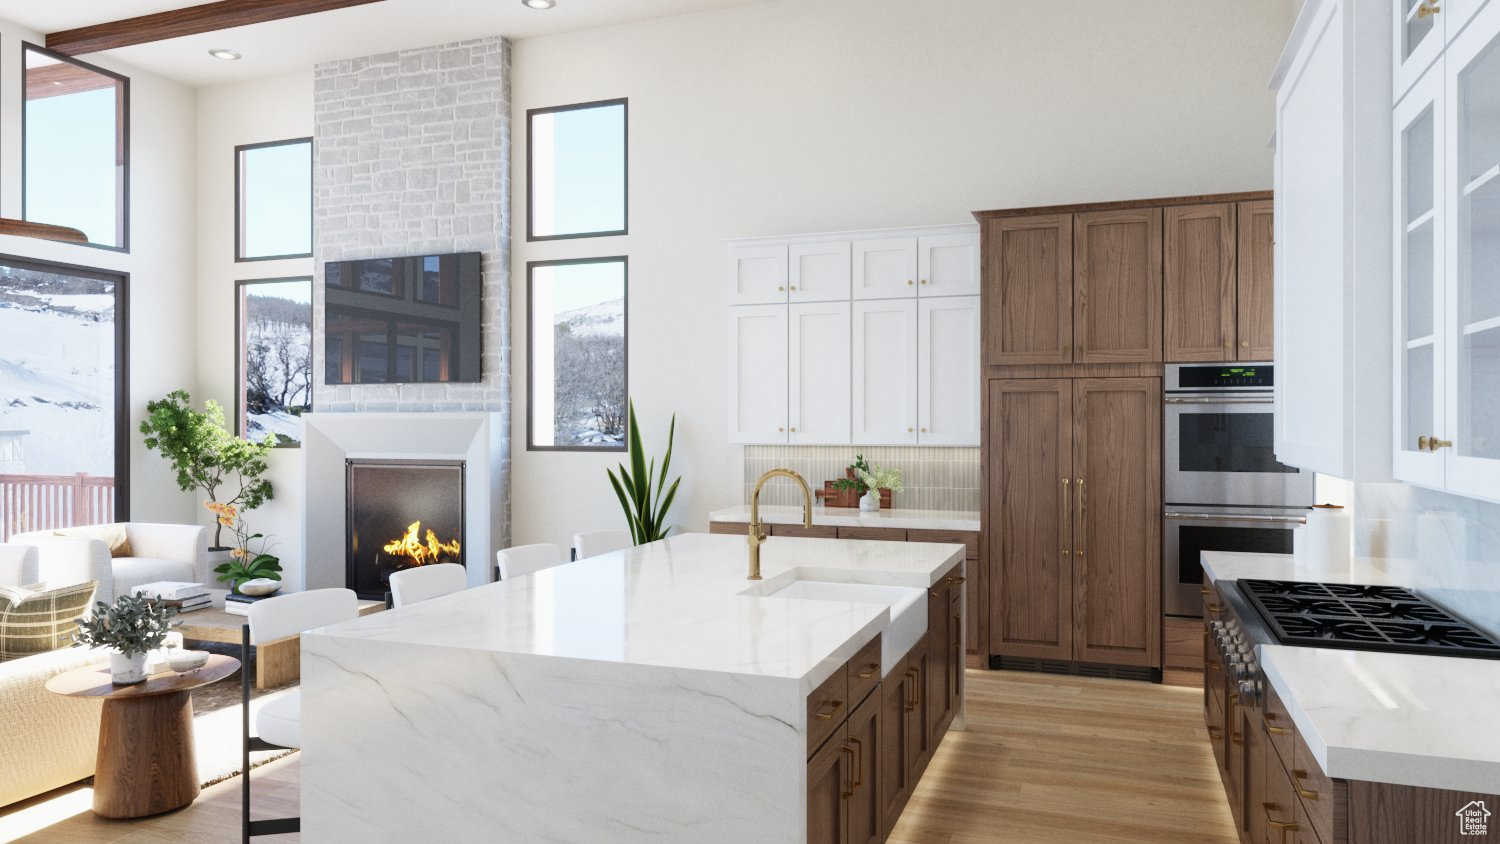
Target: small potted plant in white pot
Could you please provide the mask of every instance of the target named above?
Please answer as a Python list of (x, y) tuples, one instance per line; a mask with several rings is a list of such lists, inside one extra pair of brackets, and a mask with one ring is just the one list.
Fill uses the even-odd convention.
[(860, 511), (879, 511), (881, 505), (880, 490), (889, 489), (893, 493), (902, 491), (905, 487), (900, 470), (884, 468), (876, 465), (872, 465), (867, 468), (858, 468), (856, 473), (861, 484), (867, 488), (860, 500)]
[(161, 646), (171, 628), (171, 621), (177, 610), (166, 606), (156, 599), (143, 596), (121, 595), (112, 605), (97, 601), (91, 615), (79, 619), (75, 641), (83, 646), (110, 648), (112, 682), (121, 685), (140, 683), (146, 679), (146, 659), (149, 652)]

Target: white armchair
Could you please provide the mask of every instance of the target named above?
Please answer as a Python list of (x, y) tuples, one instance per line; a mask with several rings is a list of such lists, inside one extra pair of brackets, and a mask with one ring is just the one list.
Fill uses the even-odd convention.
[(37, 549), (33, 546), (16, 544), (0, 544), (0, 586), (17, 586), (30, 585), (39, 582)]
[(204, 526), (149, 523), (124, 523), (132, 556), (111, 557), (109, 546), (102, 540), (58, 535), (51, 530), (14, 534), (10, 542), (36, 546), (38, 554), (37, 580), (61, 584), (93, 579), (99, 582), (96, 600), (108, 603), (139, 586), (156, 581), (188, 581), (213, 586), (215, 575), (208, 563), (207, 550), (208, 532)]

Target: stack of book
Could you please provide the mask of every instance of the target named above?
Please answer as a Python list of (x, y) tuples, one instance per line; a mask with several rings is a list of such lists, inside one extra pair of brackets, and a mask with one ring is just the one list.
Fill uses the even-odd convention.
[(274, 596), (252, 596), (239, 594), (231, 592), (225, 597), (225, 611), (232, 614), (248, 616), (250, 606), (257, 601)]
[(180, 614), (212, 607), (212, 600), (203, 583), (197, 583), (164, 581), (146, 584), (136, 588), (136, 594), (157, 598), (164, 605), (177, 609)]

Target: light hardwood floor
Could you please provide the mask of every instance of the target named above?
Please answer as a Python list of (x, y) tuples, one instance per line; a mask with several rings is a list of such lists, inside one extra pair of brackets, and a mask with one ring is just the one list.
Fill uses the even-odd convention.
[[(889, 840), (894, 844), (1027, 844), (1031, 842), (1190, 842), (1194, 844), (1235, 844), (1237, 839), (1201, 718), (1201, 691), (1135, 682), (972, 670), (967, 673), (968, 732), (949, 732)], [(29, 844), (141, 844), (232, 842), (239, 840), (239, 787), (237, 778), (206, 790), (191, 807), (155, 818), (124, 822), (99, 820), (85, 810), (20, 840)], [(298, 762), (296, 755), (255, 770), (255, 817), (297, 813)], [(258, 840), (286, 844), (300, 838), (290, 834)]]

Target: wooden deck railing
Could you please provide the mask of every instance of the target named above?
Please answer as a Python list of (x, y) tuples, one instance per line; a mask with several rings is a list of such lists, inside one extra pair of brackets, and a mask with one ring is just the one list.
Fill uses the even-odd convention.
[(6, 541), (14, 533), (84, 525), (108, 523), (114, 521), (115, 485), (114, 478), (93, 476), (83, 473), (71, 475), (0, 475), (0, 541)]

